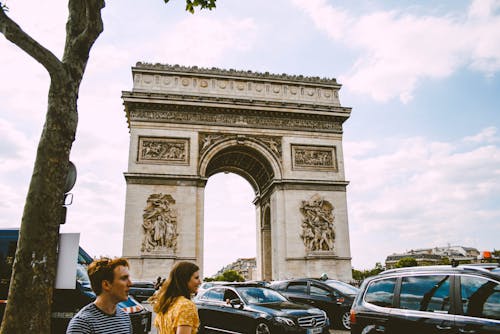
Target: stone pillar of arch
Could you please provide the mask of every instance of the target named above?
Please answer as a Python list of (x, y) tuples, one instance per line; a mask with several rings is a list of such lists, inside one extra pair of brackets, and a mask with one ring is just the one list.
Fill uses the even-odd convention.
[(204, 188), (209, 177), (220, 172), (231, 172), (241, 175), (252, 185), (255, 195), (257, 250), (257, 277), (272, 280), (296, 277), (317, 277), (323, 273), (346, 281), (351, 279), (351, 262), (346, 197), (346, 186), (342, 146), (342, 125), (350, 117), (351, 108), (341, 106), (338, 96), (340, 85), (333, 79), (226, 70), (138, 63), (132, 69), (134, 89), (122, 93), (130, 134), (129, 164), (125, 176), (127, 187), (123, 247), (123, 255), (129, 259), (133, 278), (151, 280), (159, 276), (165, 277), (175, 262), (184, 260), (195, 261), (203, 269), (203, 238)]

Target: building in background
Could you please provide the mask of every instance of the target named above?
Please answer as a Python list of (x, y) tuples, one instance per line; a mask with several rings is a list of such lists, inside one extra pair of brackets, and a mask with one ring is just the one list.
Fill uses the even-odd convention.
[(239, 258), (234, 262), (225, 266), (216, 273), (214, 277), (221, 275), (228, 270), (233, 270), (238, 272), (247, 280), (252, 280), (256, 279), (255, 275), (256, 267), (256, 258)]
[(445, 263), (453, 259), (462, 262), (470, 263), (479, 262), (481, 254), (476, 248), (460, 246), (449, 246), (411, 250), (404, 253), (394, 254), (387, 256), (385, 263), (387, 269), (394, 268), (400, 259), (408, 257), (414, 258), (417, 261), (418, 265), (432, 265)]

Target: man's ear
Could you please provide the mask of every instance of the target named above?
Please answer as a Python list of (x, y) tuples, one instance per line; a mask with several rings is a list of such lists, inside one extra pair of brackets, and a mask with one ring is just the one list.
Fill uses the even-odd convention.
[(112, 283), (111, 282), (107, 280), (103, 280), (101, 283), (102, 291), (109, 291), (111, 288)]

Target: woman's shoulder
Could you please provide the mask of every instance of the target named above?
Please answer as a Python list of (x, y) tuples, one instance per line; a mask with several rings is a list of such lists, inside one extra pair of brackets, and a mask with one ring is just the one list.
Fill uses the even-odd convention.
[(195, 305), (193, 301), (183, 296), (180, 296), (176, 299), (175, 304), (179, 307), (195, 307)]

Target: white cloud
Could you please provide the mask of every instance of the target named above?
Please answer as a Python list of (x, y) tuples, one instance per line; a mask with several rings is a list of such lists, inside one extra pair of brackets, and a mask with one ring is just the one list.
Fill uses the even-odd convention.
[(484, 129), (479, 133), (473, 136), (468, 136), (464, 138), (464, 142), (479, 143), (492, 143), (500, 141), (500, 138), (495, 135), (497, 135), (497, 131), (496, 127), (489, 127)]
[(497, 72), (500, 68), (500, 16), (496, 10), (499, 6), (500, 1), (476, 1), (471, 4), (468, 16), (417, 16), (409, 12), (397, 11), (379, 11), (358, 16), (339, 9), (323, 0), (314, 0), (306, 2), (296, 0), (292, 2), (310, 16), (317, 28), (325, 32), (334, 40), (344, 43), (347, 47), (359, 50), (361, 54), (356, 60), (350, 70), (339, 77), (348, 89), (359, 93), (371, 95), (375, 100), (384, 101), (397, 97), (403, 102), (407, 102), (413, 98), (413, 93), (423, 79), (441, 79), (449, 76), (458, 69), (469, 66), (490, 76)]
[[(409, 138), (404, 141), (396, 142), (390, 139), (372, 145), (377, 149), (386, 146), (382, 151), (390, 153), (379, 153), (368, 158), (350, 154), (350, 147), (356, 143), (345, 143), (346, 162), (350, 167), (347, 178), (351, 181), (348, 191), (351, 238), (354, 266), (369, 267), (385, 259), (376, 257), (366, 250), (366, 244), (375, 243), (378, 256), (412, 248), (430, 247), (458, 243), (466, 246), (479, 247), (495, 247), (495, 237), (499, 232), (500, 212), (496, 206), (484, 204), (498, 197), (500, 190), (500, 147), (482, 143), (464, 150), (462, 146), (463, 140), (453, 143), (433, 142), (423, 138)], [(481, 240), (474, 240), (479, 227), (484, 233)], [(487, 128), (480, 133), (494, 133), (493, 128)]]

